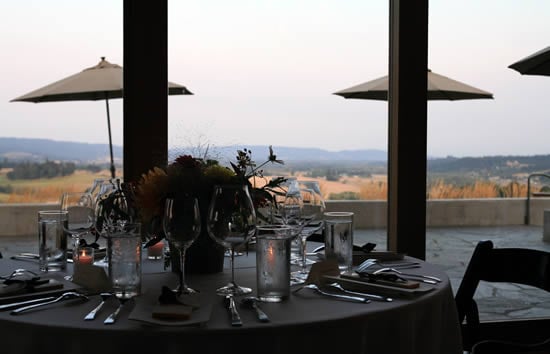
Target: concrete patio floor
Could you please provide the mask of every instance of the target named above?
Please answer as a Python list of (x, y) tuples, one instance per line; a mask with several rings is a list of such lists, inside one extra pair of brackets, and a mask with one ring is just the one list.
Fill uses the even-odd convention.
[[(442, 267), (450, 277), (453, 289), (457, 290), (472, 253), (477, 243), (482, 240), (492, 240), (496, 247), (517, 247), (538, 249), (550, 252), (550, 243), (542, 242), (542, 226), (518, 226), (492, 227), (456, 227), (428, 228), (426, 236), (426, 260)], [(526, 286), (506, 284), (494, 284), (482, 283), (475, 296), (479, 307), (481, 320), (498, 320), (537, 317), (550, 317), (550, 294), (546, 292)], [(36, 239), (32, 237), (0, 237), (0, 251), (6, 258), (20, 252), (36, 252)], [(377, 243), (377, 250), (386, 250), (386, 229), (367, 230), (355, 230), (355, 244), (361, 245), (367, 242)]]
[[(478, 242), (482, 240), (491, 240), (496, 247), (516, 247), (537, 249), (550, 252), (550, 242), (542, 242), (542, 226), (520, 226), (488, 227), (458, 227), (428, 228), (426, 236), (426, 261), (439, 265), (444, 269), (450, 278), (454, 293), (458, 288), (466, 267)], [(481, 320), (500, 320), (524, 318), (550, 317), (550, 293), (531, 287), (513, 284), (493, 284), (482, 282), (477, 290), (475, 298), (479, 308)], [(356, 244), (363, 244), (367, 242), (377, 243), (377, 249), (386, 250), (386, 230), (357, 230), (354, 235)]]

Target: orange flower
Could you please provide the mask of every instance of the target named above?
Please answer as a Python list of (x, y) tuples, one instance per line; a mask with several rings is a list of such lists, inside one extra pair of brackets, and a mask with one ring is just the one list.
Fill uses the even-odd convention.
[(143, 221), (148, 222), (152, 220), (156, 216), (162, 215), (164, 204), (164, 200), (168, 191), (168, 176), (164, 170), (158, 167), (155, 167), (147, 173), (143, 174), (136, 188), (136, 203), (140, 211)]

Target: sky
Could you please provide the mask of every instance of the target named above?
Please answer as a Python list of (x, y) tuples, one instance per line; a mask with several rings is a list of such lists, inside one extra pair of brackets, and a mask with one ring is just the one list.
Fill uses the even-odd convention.
[[(389, 0), (169, 0), (168, 80), (187, 86), (195, 95), (169, 97), (169, 147), (205, 145), (266, 145), (296, 147), (317, 147), (332, 151), (366, 149), (387, 149), (388, 110), (386, 101), (347, 100), (332, 93), (386, 75), (388, 71)], [(550, 77), (521, 75), (507, 66), (550, 45), (550, 0), (431, 0), (429, 12), (429, 66), (432, 71), (493, 93), (495, 100), (449, 101), (428, 102), (428, 156), (550, 155)], [(81, 1), (61, 0), (0, 0), (0, 137), (42, 138), (91, 143), (108, 143), (105, 103), (98, 101), (82, 101), (36, 104), (9, 100), (97, 64), (103, 55), (112, 63), (123, 64), (123, 2), (110, 0)], [(113, 144), (122, 145), (122, 100), (110, 100)]]

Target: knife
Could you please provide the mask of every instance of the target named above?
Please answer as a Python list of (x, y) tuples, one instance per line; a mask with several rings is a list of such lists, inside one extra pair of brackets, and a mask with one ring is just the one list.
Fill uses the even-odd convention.
[(42, 302), (54, 300), (57, 297), (53, 296), (49, 296), (51, 297), (47, 297), (37, 298), (35, 299), (11, 303), (0, 305), (0, 311), (13, 309), (16, 308), (23, 306), (29, 305)]
[(232, 294), (228, 294), (225, 298), (226, 305), (228, 306), (228, 310), (231, 317), (231, 325), (234, 326), (238, 327), (242, 326), (242, 322), (239, 314), (236, 308), (235, 302)]

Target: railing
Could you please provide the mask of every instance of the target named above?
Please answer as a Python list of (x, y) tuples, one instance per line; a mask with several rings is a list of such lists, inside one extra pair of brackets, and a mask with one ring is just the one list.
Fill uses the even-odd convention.
[(524, 224), (529, 226), (530, 222), (530, 209), (531, 189), (531, 178), (534, 177), (544, 177), (550, 179), (550, 175), (539, 173), (533, 173), (528, 176), (527, 187), (527, 192), (526, 207), (525, 209), (526, 211), (524, 219)]

